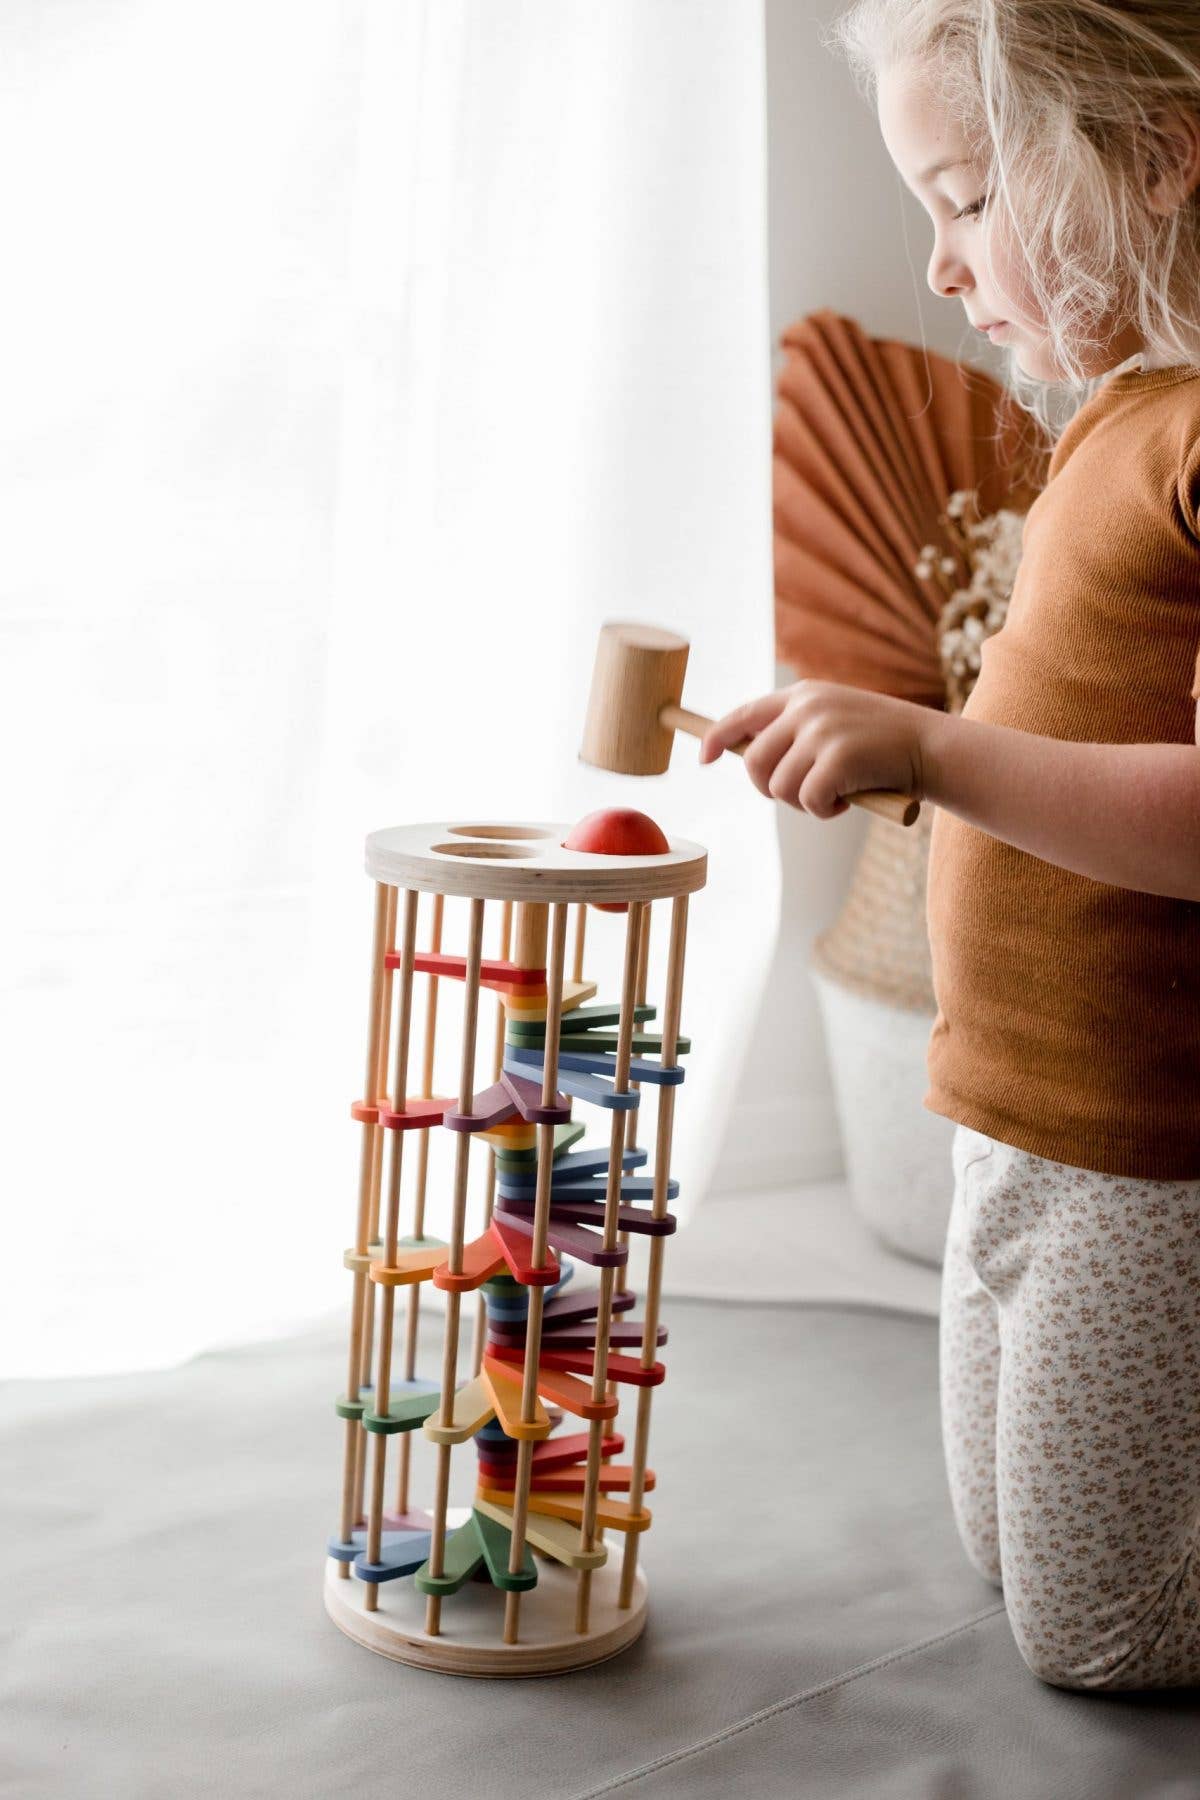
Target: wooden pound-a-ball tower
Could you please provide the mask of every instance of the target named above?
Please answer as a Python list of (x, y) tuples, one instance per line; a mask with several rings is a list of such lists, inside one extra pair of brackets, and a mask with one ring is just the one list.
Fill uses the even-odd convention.
[[(325, 1604), (341, 1630), (388, 1657), (452, 1673), (496, 1676), (556, 1673), (609, 1658), (639, 1636), (647, 1604), (637, 1542), (652, 1518), (643, 1498), (656, 1482), (647, 1460), (652, 1391), (665, 1378), (659, 1310), (664, 1243), (676, 1224), (667, 1207), (675, 1089), (682, 1081), (680, 1021), (688, 897), (706, 882), (703, 847), (666, 836), (643, 813), (595, 813), (578, 825), (416, 824), (370, 834), (365, 859), (375, 890), (364, 1096), (350, 1108), (362, 1134), (354, 1242), (344, 1258), (353, 1280), (346, 1391), (335, 1405), (345, 1423), (340, 1521), (328, 1544)], [(587, 907), (626, 915), (619, 1001), (588, 1006), (598, 987), (583, 976)], [(432, 1093), (439, 985), (463, 983), (462, 1052), (457, 1096)], [(430, 1133), (454, 1133), (450, 1241), (425, 1234)], [(427, 1281), (446, 1293), (441, 1378), (416, 1372), (420, 1296)], [(656, 1010), (645, 1002), (653, 902), (671, 902), (661, 1034), (644, 1029)], [(475, 1084), (481, 988), (499, 996), (491, 1085)], [(414, 1432), (435, 1446), (435, 1495), (426, 1511), (409, 1500)], [(452, 1451), (474, 1439), (476, 1488), (470, 1507), (449, 1508)], [(626, 1278), (630, 1233), (648, 1237), (644, 1317), (628, 1316), (636, 1298)], [(442, 950), (444, 898), (469, 900), (466, 949)], [(427, 978), (422, 1070), (409, 1074), (415, 977)], [(655, 1169), (636, 1137), (641, 1089), (656, 1094)], [(609, 1114), (608, 1146), (575, 1149), (593, 1108)], [(631, 1456), (621, 1465), (620, 1397), (632, 1388), (636, 1406)], [(460, 1377), (461, 1307), (476, 1294), (469, 1372)], [(486, 902), (501, 902), (499, 956), (484, 957)], [(472, 1146), (488, 1148), (482, 1200), (468, 1196)], [(401, 1198), (404, 1149), (416, 1133), (412, 1207)], [(425, 948), (418, 948), (420, 895), (432, 896)], [(395, 1354), (397, 1290), (405, 1291), (403, 1347)], [(572, 973), (566, 974), (568, 913), (576, 908)], [(598, 1272), (594, 1286), (571, 1280), (582, 1263)], [(398, 1440), (389, 1494), (389, 1445)]]

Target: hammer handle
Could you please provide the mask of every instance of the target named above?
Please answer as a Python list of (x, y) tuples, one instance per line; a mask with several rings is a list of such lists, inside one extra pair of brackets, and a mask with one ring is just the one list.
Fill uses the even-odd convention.
[[(850, 803), (907, 827), (916, 822), (920, 812), (920, 802), (912, 796), (889, 790), (866, 790), (847, 796)], [(715, 721), (678, 705), (667, 704), (659, 712), (659, 722), (666, 729), (683, 731), (700, 739)], [(742, 755), (752, 739), (746, 739), (742, 743), (728, 746), (734, 753)]]

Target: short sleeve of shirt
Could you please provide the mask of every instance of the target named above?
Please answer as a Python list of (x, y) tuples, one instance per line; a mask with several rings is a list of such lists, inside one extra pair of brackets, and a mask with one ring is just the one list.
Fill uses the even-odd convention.
[(1184, 456), (1177, 481), (1177, 499), (1188, 531), (1200, 542), (1200, 434), (1195, 434)]
[[(1200, 552), (1200, 435), (1196, 435), (1184, 457), (1177, 482), (1177, 495), (1184, 521)], [(1198, 647), (1191, 696), (1194, 701), (1200, 701), (1200, 648)], [(1200, 599), (1200, 585), (1198, 585), (1198, 599)]]

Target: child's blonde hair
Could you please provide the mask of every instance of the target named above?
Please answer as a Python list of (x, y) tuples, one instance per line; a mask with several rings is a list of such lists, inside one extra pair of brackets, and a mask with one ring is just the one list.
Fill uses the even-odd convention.
[[(880, 72), (897, 64), (926, 63), (938, 70), (945, 100), (962, 120), (986, 174), (990, 225), (1002, 223), (1027, 265), (1029, 286), (1062, 377), (1059, 395), (1082, 405), (1104, 377), (1085, 376), (1078, 351), (1099, 347), (1093, 328), (1114, 306), (1124, 312), (1157, 362), (1200, 364), (1200, 188), (1165, 216), (1151, 213), (1144, 202), (1144, 182), (1177, 161), (1178, 142), (1169, 129), (1173, 109), (1200, 115), (1200, 7), (1195, 0), (856, 0), (824, 35), (826, 46), (847, 56), (860, 93), (875, 103)], [(1053, 435), (1055, 389), (1024, 374), (1010, 350), (1008, 377), (1014, 397)], [(990, 274), (990, 231), (982, 235)]]

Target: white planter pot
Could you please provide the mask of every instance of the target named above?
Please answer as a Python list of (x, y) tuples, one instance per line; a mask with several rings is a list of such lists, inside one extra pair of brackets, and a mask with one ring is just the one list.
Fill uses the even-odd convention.
[(850, 1194), (855, 1210), (872, 1231), (893, 1250), (940, 1268), (953, 1193), (951, 1153), (955, 1122), (923, 1107), (922, 1100), (927, 1091), (926, 1048), (935, 1015), (890, 1005), (848, 989), (810, 965), (822, 1015)]

